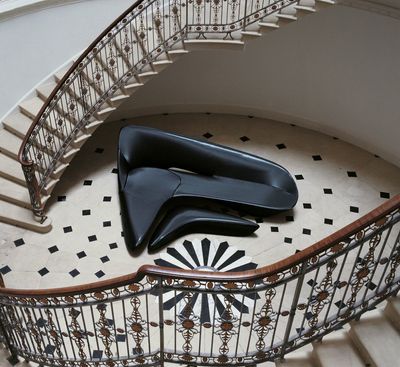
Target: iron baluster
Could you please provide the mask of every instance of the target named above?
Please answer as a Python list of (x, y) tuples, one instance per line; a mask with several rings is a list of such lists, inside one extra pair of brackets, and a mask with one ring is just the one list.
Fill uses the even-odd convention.
[(287, 347), (288, 342), (291, 330), (299, 300), (307, 268), (307, 263), (306, 261), (301, 264), (300, 274), (298, 278), (294, 295), (290, 310), (289, 317), (287, 325), (284, 336), (283, 342), (281, 348), (280, 358), (284, 360), (285, 351)]

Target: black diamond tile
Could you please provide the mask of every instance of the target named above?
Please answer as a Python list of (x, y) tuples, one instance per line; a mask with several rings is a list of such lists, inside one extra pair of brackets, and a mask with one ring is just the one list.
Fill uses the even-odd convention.
[(117, 168), (113, 168), (111, 172), (114, 174), (118, 174), (118, 169)]
[(347, 171), (348, 178), (349, 177), (353, 177), (351, 178), (356, 177), (357, 177), (357, 175), (355, 171)]
[(95, 273), (95, 274), (97, 278), (100, 278), (104, 276), (106, 274), (101, 270)]
[(76, 254), (77, 255), (79, 259), (83, 258), (87, 256), (85, 252), (86, 251), (82, 251)]
[(250, 140), (247, 136), (243, 136), (241, 138), (240, 136), (240, 140), (243, 142), (246, 142)]
[(307, 312), (305, 315), (307, 320), (309, 320), (315, 315), (311, 312)]
[(81, 273), (76, 269), (74, 269), (70, 271), (69, 274), (73, 277), (75, 277), (79, 275)]
[(203, 133), (203, 137), (207, 138), (205, 139), (210, 139), (213, 135), (211, 133), (207, 132), (204, 134)]
[(25, 244), (24, 240), (21, 238), (16, 240), (15, 239), (14, 243), (16, 247), (17, 247), (21, 246)]
[(303, 175), (299, 174), (297, 175), (295, 175), (296, 180), (303, 180), (304, 179)]
[(333, 194), (333, 192), (331, 188), (324, 188), (323, 190), (324, 194)]
[(66, 201), (66, 196), (58, 196), (57, 199), (58, 202), (61, 202)]
[(63, 229), (64, 233), (67, 233), (72, 232), (72, 227), (70, 226), (65, 227)]
[(251, 119), (251, 118), (255, 118), (253, 117), (255, 116), (251, 115), (246, 116)]
[(328, 218), (325, 218), (324, 221), (324, 223), (329, 225), (333, 225), (333, 220)]
[(37, 319), (37, 320), (35, 324), (40, 328), (43, 328), (46, 324), (46, 320), (42, 319), (44, 318), (41, 318)]
[(121, 231), (121, 237), (124, 237), (124, 233), (125, 232)]
[(371, 290), (373, 290), (378, 286), (372, 282), (368, 282), (366, 285), (367, 288)]
[(336, 302), (335, 305), (336, 307), (340, 309), (346, 307), (346, 304), (340, 300)]
[(126, 340), (126, 335), (124, 334), (118, 334), (116, 337), (116, 341), (119, 342), (125, 342)]
[(0, 269), (0, 273), (3, 275), (4, 275), (10, 272), (11, 270), (11, 268), (7, 265), (5, 266), (4, 267)]
[(101, 359), (103, 354), (103, 351), (99, 350), (93, 350), (92, 357), (94, 359)]
[(275, 226), (271, 226), (271, 232), (279, 232), (279, 228)]
[(277, 144), (276, 146), (279, 150), (283, 149), (287, 149), (286, 148), (285, 144), (281, 143), (282, 144)]
[(298, 253), (302, 251), (298, 249), (296, 249), (295, 253)]
[(104, 151), (104, 149), (102, 148), (96, 148), (95, 151), (95, 153), (102, 154)]
[(306, 235), (311, 235), (311, 230), (306, 228), (303, 228), (303, 229), (302, 233)]
[(119, 247), (118, 246), (117, 243), (110, 243), (109, 246), (110, 249), (114, 249)]
[(292, 216), (286, 216), (285, 218), (287, 222), (291, 222), (294, 221), (294, 217)]
[(104, 221), (103, 223), (103, 227), (111, 227), (111, 221)]
[(40, 269), (38, 272), (42, 277), (50, 272), (49, 271), (48, 269), (44, 267), (45, 268)]
[(312, 209), (312, 207), (311, 203), (303, 203), (303, 208), (306, 209)]
[(55, 346), (49, 344), (49, 345), (46, 346), (44, 350), (44, 353), (50, 355), (48, 354), (53, 355), (56, 348)]
[(323, 158), (319, 155), (313, 155), (312, 157), (314, 161), (321, 161), (322, 159)]
[(359, 213), (359, 208), (354, 206), (350, 206), (350, 212), (357, 213)]
[(286, 237), (284, 239), (285, 244), (286, 243), (291, 244), (292, 242), (292, 238)]
[(84, 180), (84, 181), (83, 185), (86, 186), (91, 186), (92, 184), (92, 180)]
[(339, 140), (339, 138), (334, 136), (333, 139), (334, 140)]
[(316, 284), (313, 279), (309, 279), (311, 280), (307, 281), (307, 284), (310, 286), (314, 286)]
[(59, 251), (58, 247), (56, 246), (51, 246), (53, 247), (49, 247), (48, 249), (51, 254), (55, 253), (55, 252)]
[(111, 261), (110, 260), (108, 256), (104, 256), (99, 259), (104, 263), (109, 262), (107, 261)]
[(255, 219), (256, 223), (263, 223), (263, 218), (261, 217), (256, 217)]
[(390, 193), (384, 192), (380, 192), (380, 197), (385, 199), (389, 199), (390, 197)]
[(90, 242), (92, 242), (97, 240), (97, 236), (95, 235), (90, 235), (92, 236), (88, 236), (89, 243)]
[(87, 210), (82, 210), (82, 216), (87, 216), (91, 214), (91, 210), (89, 209), (85, 209)]
[(111, 196), (104, 196), (103, 198), (103, 202), (111, 202)]

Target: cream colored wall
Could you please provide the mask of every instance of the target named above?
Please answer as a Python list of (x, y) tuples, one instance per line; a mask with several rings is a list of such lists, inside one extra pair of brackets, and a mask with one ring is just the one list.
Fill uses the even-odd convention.
[(283, 27), (247, 44), (244, 51), (201, 51), (190, 53), (147, 83), (113, 114), (109, 119), (162, 112), (178, 112), (213, 111), (218, 112), (252, 114), (298, 124), (334, 135), (371, 151), (400, 166), (400, 46), (400, 20), (344, 6), (335, 6)]
[(83, 0), (76, 2), (66, 1), (64, 6), (55, 0), (47, 2), (57, 6), (36, 10), (32, 8), (32, 12), (0, 21), (0, 117), (5, 115), (21, 98), (37, 84), (60, 66), (87, 47), (98, 35), (108, 25), (118, 16), (133, 3), (132, 0)]

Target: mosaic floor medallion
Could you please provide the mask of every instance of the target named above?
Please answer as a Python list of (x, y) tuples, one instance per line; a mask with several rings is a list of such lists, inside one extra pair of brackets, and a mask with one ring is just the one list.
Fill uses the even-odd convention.
[[(245, 255), (245, 251), (239, 250), (225, 242), (217, 243), (206, 238), (202, 240), (185, 241), (173, 247), (168, 247), (164, 253), (161, 253), (159, 258), (154, 261), (157, 265), (167, 267), (178, 269), (191, 269), (203, 271), (228, 272), (244, 271), (254, 269), (258, 266), (250, 257)], [(225, 310), (225, 297), (221, 294), (212, 295), (208, 294), (195, 293), (192, 298), (191, 303), (191, 307), (195, 315), (200, 315), (200, 323), (207, 323), (211, 321), (216, 314), (222, 317)], [(164, 303), (163, 307), (165, 311), (171, 310), (171, 313), (181, 315), (186, 305), (185, 298), (185, 292), (171, 291), (164, 293), (163, 297)], [(235, 316), (240, 315), (240, 312), (249, 313), (252, 309), (255, 302), (256, 295), (250, 294), (244, 295), (231, 295), (234, 299), (232, 303), (232, 311)]]

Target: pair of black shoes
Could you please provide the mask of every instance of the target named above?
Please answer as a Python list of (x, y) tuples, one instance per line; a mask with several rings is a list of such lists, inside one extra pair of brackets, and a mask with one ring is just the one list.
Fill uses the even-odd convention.
[(265, 216), (290, 209), (296, 204), (298, 197), (296, 184), (287, 170), (275, 163), (256, 156), (222, 146), (146, 127), (136, 126), (128, 126), (121, 129), (119, 138), (118, 161), (118, 174), (122, 221), (125, 241), (128, 247), (133, 250), (148, 242), (150, 252), (156, 250), (178, 237), (187, 233), (200, 232), (246, 236), (258, 229), (258, 225), (250, 221), (203, 207), (212, 205), (222, 208), (230, 208), (255, 216)]

